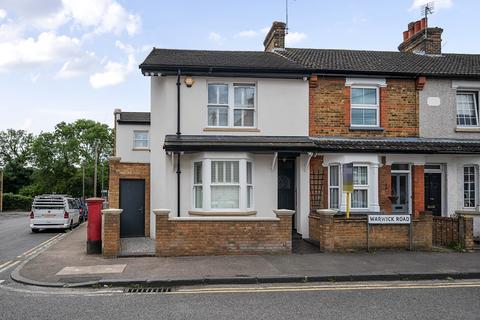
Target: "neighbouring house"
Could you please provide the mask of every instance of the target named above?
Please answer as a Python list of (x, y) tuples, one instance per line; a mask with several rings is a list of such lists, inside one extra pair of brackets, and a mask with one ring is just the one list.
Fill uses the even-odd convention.
[[(120, 237), (149, 236), (156, 239), (157, 255), (284, 253), (291, 251), (292, 235), (319, 241), (320, 247), (326, 250), (365, 246), (365, 215), (372, 213), (410, 213), (415, 220), (414, 241), (418, 248), (430, 248), (432, 241), (432, 220), (425, 211), (441, 216), (467, 213), (476, 217), (479, 213), (480, 129), (478, 115), (478, 98), (480, 87), (480, 55), (441, 53), (441, 29), (428, 27), (426, 19), (410, 23), (397, 52), (285, 48), (285, 23), (275, 21), (265, 39), (263, 52), (154, 49), (140, 66), (143, 75), (151, 80), (151, 113), (116, 112), (116, 155), (111, 159), (110, 204), (121, 207)], [(374, 246), (403, 247), (408, 237), (408, 231), (394, 226), (372, 232)], [(343, 216), (348, 203), (342, 189), (342, 165), (353, 163), (353, 191), (350, 203), (353, 219), (346, 221)], [(480, 225), (475, 217), (475, 235), (479, 233)]]

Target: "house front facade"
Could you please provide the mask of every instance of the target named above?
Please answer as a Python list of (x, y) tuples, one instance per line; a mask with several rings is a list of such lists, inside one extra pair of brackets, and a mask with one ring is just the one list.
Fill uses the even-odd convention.
[[(125, 177), (115, 168), (140, 161), (148, 167), (148, 211), (144, 205), (144, 236), (155, 238), (159, 255), (216, 254), (270, 252), (274, 253), (290, 251), (292, 235), (316, 241), (310, 218), (317, 210), (330, 209), (343, 214), (350, 206), (352, 214), (390, 213), (409, 214), (418, 219), (427, 211), (444, 216), (467, 212), (474, 215), (478, 213), (480, 148), (478, 137), (478, 82), (480, 78), (479, 55), (441, 54), (441, 29), (428, 27), (425, 19), (409, 25), (397, 52), (308, 49), (285, 48), (285, 23), (275, 22), (265, 38), (265, 52), (213, 51), (154, 49), (140, 66), (143, 75), (151, 79), (151, 105), (149, 126), (129, 128), (126, 137), (117, 130), (117, 157), (112, 158), (111, 172), (118, 172), (110, 182), (110, 192), (121, 194), (120, 180), (137, 179), (141, 170)], [(148, 132), (148, 159), (119, 152), (128, 148), (118, 146), (141, 138), (141, 131)], [(342, 170), (346, 164), (353, 165), (353, 190), (348, 205), (342, 182)], [(134, 223), (128, 217), (139, 220), (132, 210), (123, 210), (124, 223)], [(134, 192), (125, 192), (124, 203), (135, 203)], [(127, 123), (120, 124), (116, 119), (117, 126), (127, 129)], [(422, 37), (427, 29), (430, 37)]]

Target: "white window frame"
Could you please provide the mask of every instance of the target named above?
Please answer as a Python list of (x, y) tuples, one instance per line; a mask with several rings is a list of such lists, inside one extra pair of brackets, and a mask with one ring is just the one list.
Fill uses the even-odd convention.
[[(150, 142), (149, 131), (147, 130), (134, 130), (133, 133), (133, 149), (140, 150), (148, 150), (150, 146)], [(137, 134), (140, 133), (146, 133), (147, 139), (137, 139)], [(138, 146), (136, 145), (137, 141), (146, 141), (146, 147), (144, 146)]]
[[(203, 197), (204, 191), (203, 186), (203, 182), (204, 166), (203, 161), (194, 161), (193, 164), (193, 179), (192, 183), (193, 187), (192, 190), (193, 202), (192, 207), (195, 209), (202, 209), (204, 205), (203, 201), (204, 201)], [(196, 178), (195, 165), (198, 163), (202, 164), (201, 165), (201, 181), (198, 183), (195, 178)], [(197, 202), (196, 198), (197, 194), (196, 190), (200, 188), (202, 190), (201, 194), (202, 198), (201, 202), (203, 206), (198, 207), (196, 206)]]
[[(245, 169), (246, 171), (246, 208), (250, 210), (254, 208), (254, 171), (253, 162), (247, 160)], [(251, 175), (251, 180), (249, 183), (248, 178), (248, 165), (250, 165)], [(250, 196), (250, 204), (248, 200)]]
[[(365, 167), (366, 169), (366, 174), (367, 184), (361, 184), (363, 185), (353, 183), (353, 190), (352, 194), (350, 198), (350, 205), (351, 209), (356, 210), (367, 210), (370, 208), (369, 199), (370, 179), (369, 174), (370, 176), (370, 166), (366, 164), (354, 164), (354, 168), (357, 167)], [(364, 207), (354, 207), (353, 204), (353, 194), (356, 190), (366, 190), (366, 206)]]
[[(192, 192), (194, 193), (192, 197), (192, 208), (198, 211), (210, 212), (241, 212), (252, 211), (255, 206), (254, 188), (255, 184), (254, 164), (252, 160), (248, 158), (225, 158), (205, 158), (193, 161), (192, 164), (192, 172), (194, 172), (194, 163), (198, 162), (202, 162), (202, 193), (203, 199), (202, 203), (203, 207), (198, 209), (195, 205), (195, 197), (194, 186), (200, 186), (200, 184), (194, 184), (194, 174), (192, 175)], [(212, 186), (239, 186), (239, 208), (212, 208), (211, 199), (211, 190)], [(212, 162), (216, 161), (225, 162), (239, 162), (239, 183), (213, 183), (211, 179)], [(251, 163), (252, 169), (252, 184), (247, 184), (247, 162)], [(248, 186), (252, 186), (252, 191), (251, 206), (248, 208), (247, 199)]]
[[(228, 127), (230, 123), (230, 102), (231, 96), (230, 87), (228, 83), (214, 82), (210, 83), (207, 83), (207, 126), (210, 127), (217, 128), (221, 128)], [(222, 86), (227, 86), (227, 104), (215, 103), (210, 103), (208, 99), (209, 99), (209, 89), (210, 85), (215, 86), (213, 85)], [(209, 118), (209, 108), (211, 107), (217, 107), (217, 124), (215, 125), (209, 125), (208, 120), (209, 122), (208, 116)], [(224, 126), (220, 125), (218, 108), (224, 108), (226, 107), (227, 109), (227, 126)], [(217, 94), (217, 101), (219, 101), (218, 92)]]
[[(464, 165), (462, 168), (462, 188), (463, 192), (462, 201), (462, 207), (465, 209), (470, 210), (475, 209), (478, 205), (478, 179), (477, 174), (478, 176), (478, 171), (477, 166), (473, 165)], [(470, 207), (471, 206), (465, 206), (465, 199), (466, 201), (465, 194), (465, 168), (469, 167), (467, 168), (473, 168), (473, 176), (474, 180), (473, 183), (474, 191), (474, 205)]]
[[(354, 128), (376, 128), (380, 126), (380, 91), (378, 86), (358, 85), (350, 86), (350, 126)], [(351, 95), (352, 96), (353, 89), (376, 89), (376, 104), (356, 104), (352, 103)], [(376, 124), (372, 125), (358, 124), (353, 124), (353, 118), (352, 114), (354, 109), (363, 109), (376, 110)]]
[[(328, 167), (328, 208), (330, 209), (334, 209), (339, 210), (341, 206), (341, 165), (339, 164), (330, 164)], [(337, 167), (337, 173), (338, 175), (337, 180), (338, 182), (337, 186), (332, 186), (331, 183), (331, 168), (333, 167)], [(331, 202), (332, 200), (331, 195), (331, 191), (332, 189), (336, 189), (338, 190), (337, 197), (337, 201), (338, 207), (335, 208), (331, 206)]]
[[(207, 128), (228, 128), (243, 129), (241, 128), (249, 129), (253, 129), (257, 128), (257, 107), (258, 85), (255, 81), (237, 82), (232, 82), (212, 81), (207, 83), (207, 99), (206, 103), (207, 109), (206, 118), (207, 124)], [(236, 107), (235, 102), (235, 87), (254, 87), (254, 103), (253, 108), (242, 106)], [(208, 89), (210, 85), (228, 85), (228, 104), (210, 104), (208, 100)], [(227, 125), (225, 126), (218, 125), (219, 123), (216, 125), (209, 125), (208, 120), (208, 107), (210, 106), (227, 107)], [(253, 111), (253, 126), (235, 126), (234, 120), (234, 116), (235, 110), (248, 110)]]
[[(479, 108), (479, 91), (473, 90), (458, 90), (455, 95), (456, 101), (456, 123), (457, 127), (462, 128), (475, 128), (480, 127)], [(471, 95), (473, 96), (474, 106), (475, 115), (477, 124), (475, 125), (459, 124), (458, 121), (458, 115), (459, 117), (458, 108), (458, 95)]]

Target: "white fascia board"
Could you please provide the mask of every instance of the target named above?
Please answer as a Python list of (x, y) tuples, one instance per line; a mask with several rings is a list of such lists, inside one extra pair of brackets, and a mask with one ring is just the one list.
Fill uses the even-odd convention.
[(345, 86), (368, 86), (385, 87), (387, 86), (385, 78), (363, 78), (347, 77), (346, 79)]
[(452, 83), (452, 88), (455, 89), (480, 89), (480, 81), (476, 81), (460, 80), (453, 80)]

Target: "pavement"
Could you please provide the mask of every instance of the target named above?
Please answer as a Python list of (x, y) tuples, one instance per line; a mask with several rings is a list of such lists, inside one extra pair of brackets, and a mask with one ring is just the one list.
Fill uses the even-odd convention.
[(132, 285), (165, 286), (216, 284), (239, 284), (338, 281), (411, 280), (452, 279), (480, 279), (480, 252), (461, 253), (455, 252), (428, 252), (386, 251), (350, 253), (327, 253), (297, 254), (277, 256), (226, 256), (178, 257), (129, 257), (113, 259), (106, 259), (99, 255), (86, 255), (86, 224), (84, 224), (43, 251), (20, 264), (12, 273), (11, 277), (18, 282), (35, 285), (57, 287), (125, 286)]

